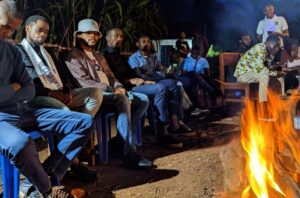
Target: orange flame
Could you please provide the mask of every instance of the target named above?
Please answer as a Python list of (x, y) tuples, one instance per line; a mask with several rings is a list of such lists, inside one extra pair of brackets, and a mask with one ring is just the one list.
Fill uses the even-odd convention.
[(250, 197), (251, 194), (261, 198), (265, 198), (274, 197), (273, 193), (277, 193), (280, 197), (288, 197), (282, 189), (275, 177), (274, 170), (282, 169), (278, 161), (277, 153), (284, 147), (288, 147), (297, 163), (299, 164), (300, 160), (300, 150), (299, 137), (293, 126), (293, 114), (290, 110), (295, 109), (295, 105), (298, 99), (294, 94), (288, 100), (284, 100), (275, 94), (270, 92), (268, 96), (269, 100), (268, 103), (264, 104), (255, 105), (255, 103), (249, 100), (245, 100), (245, 107), (243, 111), (241, 120), (242, 124), (241, 133), (241, 142), (246, 155), (246, 175), (248, 179), (249, 186), (243, 190), (242, 198)]

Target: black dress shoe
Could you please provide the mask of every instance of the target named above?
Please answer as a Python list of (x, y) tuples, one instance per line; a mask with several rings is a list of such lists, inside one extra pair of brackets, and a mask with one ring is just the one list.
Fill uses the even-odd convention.
[(132, 151), (129, 151), (123, 158), (123, 163), (124, 167), (132, 169), (148, 169), (152, 167), (153, 166), (153, 162), (143, 157), (137, 153)]
[(76, 179), (79, 181), (87, 183), (93, 182), (97, 180), (97, 170), (94, 169), (88, 166), (81, 163), (77, 164), (71, 164), (70, 169), (71, 167), (71, 171), (68, 173), (70, 174)]

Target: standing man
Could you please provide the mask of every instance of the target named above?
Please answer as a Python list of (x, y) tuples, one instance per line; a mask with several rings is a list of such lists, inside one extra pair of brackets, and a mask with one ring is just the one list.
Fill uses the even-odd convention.
[[(49, 198), (56, 197), (70, 197), (67, 193), (52, 187), (51, 180), (56, 177), (61, 180), (73, 160), (88, 140), (92, 133), (93, 121), (90, 115), (69, 111), (50, 109), (32, 109), (27, 106), (26, 102), (34, 97), (35, 92), (34, 85), (23, 64), (21, 55), (17, 48), (11, 44), (4, 40), (11, 36), (19, 27), (22, 22), (22, 17), (18, 10), (14, 1), (4, 0), (0, 2), (0, 106), (0, 153), (10, 159), (11, 163), (15, 165), (26, 178), (20, 186), (20, 193), (26, 197), (45, 197)], [(59, 141), (55, 150), (44, 162), (42, 166), (35, 148), (35, 143), (27, 132), (35, 129), (45, 135), (52, 135), (57, 136)]]
[(192, 43), (192, 47), (197, 46), (201, 47), (200, 48), (200, 56), (204, 58), (206, 58), (206, 56), (209, 50), (209, 44), (207, 39), (205, 35), (200, 33), (198, 30), (194, 30), (193, 35)]
[(259, 22), (258, 26), (257, 27), (257, 36), (258, 42), (263, 43), (265, 43), (267, 38), (269, 35), (278, 36), (280, 39), (280, 46), (283, 47), (283, 39), (289, 37), (289, 34), (288, 25), (284, 17), (275, 15), (275, 7), (271, 4), (266, 4), (264, 8), (264, 10), (265, 18)]
[(125, 143), (124, 153), (124, 157), (123, 159), (124, 165), (130, 168), (148, 168), (152, 166), (152, 162), (146, 159), (136, 152), (136, 144), (133, 137), (133, 128), (141, 119), (147, 109), (149, 103), (147, 95), (137, 93), (127, 92), (121, 83), (117, 80), (107, 64), (106, 59), (100, 53), (95, 51), (94, 49), (101, 37), (98, 24), (97, 22), (91, 19), (83, 19), (78, 24), (78, 29), (74, 34), (75, 46), (68, 55), (65, 61), (68, 68), (75, 79), (82, 88), (91, 87), (97, 88), (103, 91), (103, 100), (101, 109), (108, 112), (117, 112), (117, 128)]
[[(33, 80), (35, 87), (36, 94), (34, 99), (29, 102), (30, 107), (49, 108), (54, 108), (77, 111), (95, 116), (99, 109), (102, 101), (102, 93), (99, 89), (93, 88), (79, 88), (71, 89), (72, 85), (68, 85), (66, 81), (67, 77), (61, 78), (65, 74), (58, 69), (61, 65), (57, 68), (52, 58), (43, 46), (43, 44), (47, 37), (49, 30), (49, 25), (47, 19), (42, 16), (36, 15), (32, 16), (28, 17), (25, 23), (26, 37), (17, 46), (22, 55), (22, 59), (25, 65), (27, 71)], [(97, 177), (97, 171), (90, 168), (82, 163), (73, 163), (70, 168), (74, 174), (83, 181), (94, 181)]]

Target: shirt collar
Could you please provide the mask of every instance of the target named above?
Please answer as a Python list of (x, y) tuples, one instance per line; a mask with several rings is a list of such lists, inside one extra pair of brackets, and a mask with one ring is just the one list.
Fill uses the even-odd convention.
[(265, 20), (277, 20), (278, 18), (278, 17), (275, 13), (273, 17), (274, 18), (268, 19), (265, 15)]
[(105, 50), (109, 53), (120, 53), (120, 48), (116, 48), (108, 46)]
[(138, 57), (139, 56), (140, 57), (144, 57), (141, 53), (139, 49), (137, 52)]

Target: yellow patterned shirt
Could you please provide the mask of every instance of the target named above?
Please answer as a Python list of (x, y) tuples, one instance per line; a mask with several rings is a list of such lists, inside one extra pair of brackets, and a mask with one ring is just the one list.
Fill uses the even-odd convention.
[(254, 72), (258, 73), (263, 72), (271, 72), (265, 67), (264, 63), (266, 60), (266, 56), (267, 52), (266, 50), (266, 46), (264, 43), (260, 43), (254, 46), (243, 55), (240, 59), (236, 67), (236, 69), (234, 75), (236, 77), (238, 77), (242, 75), (243, 74), (250, 72)]

